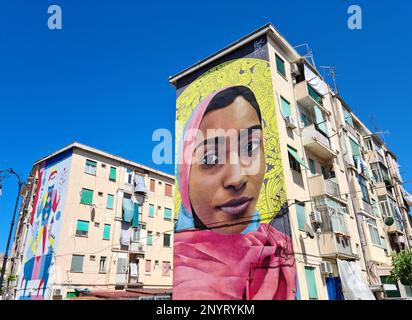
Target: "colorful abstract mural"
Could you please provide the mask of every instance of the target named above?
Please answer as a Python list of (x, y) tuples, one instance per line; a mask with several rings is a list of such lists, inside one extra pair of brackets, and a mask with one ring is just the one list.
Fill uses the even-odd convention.
[[(262, 299), (296, 299), (296, 267), (293, 249), (277, 127), (274, 94), (266, 38), (262, 37), (216, 62), (177, 82), (176, 141), (176, 174), (175, 209), (177, 220), (175, 227), (173, 299), (245, 300)], [(235, 140), (228, 132), (237, 133)], [(221, 152), (221, 145), (225, 146)]]
[(17, 291), (17, 299), (22, 300), (40, 300), (47, 299), (51, 296), (50, 282), (53, 272), (53, 267), (55, 259), (55, 252), (61, 225), (70, 169), (72, 150), (68, 151), (41, 163), (38, 170), (38, 176), (33, 205), (29, 220), (29, 225), (25, 248), (21, 268), (19, 273)]

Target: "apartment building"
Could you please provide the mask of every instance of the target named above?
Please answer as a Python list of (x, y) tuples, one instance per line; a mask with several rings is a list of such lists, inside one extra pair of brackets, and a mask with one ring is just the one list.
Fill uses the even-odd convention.
[[(358, 270), (370, 296), (378, 298), (389, 296), (411, 296), (401, 284), (389, 284), (387, 278), (390, 271), (391, 253), (410, 246), (411, 222), (407, 200), (410, 195), (401, 187), (402, 179), (398, 168), (396, 156), (361, 122), (338, 94), (331, 89), (314, 66), (305, 57), (300, 55), (293, 47), (272, 25), (268, 24), (171, 77), (169, 82), (176, 87), (178, 96), (196, 79), (206, 79), (212, 72), (244, 58), (244, 66), (257, 56), (269, 62), (275, 101), (273, 112), (276, 118), (280, 152), (288, 202), (294, 252), (297, 264), (298, 289), (297, 299), (343, 299), (345, 291), (342, 283), (343, 267), (351, 268), (354, 272)], [(242, 77), (231, 74), (233, 81), (231, 85), (248, 85)], [(241, 70), (240, 75), (247, 73)]]
[(18, 281), (8, 290), (18, 299), (63, 299), (75, 296), (81, 291), (138, 289), (143, 291), (149, 289), (163, 289), (170, 292), (172, 284), (173, 204), (174, 177), (170, 175), (137, 163), (79, 143), (73, 143), (35, 162), (30, 174), (29, 181), (22, 193), (23, 199), (12, 250), (12, 271), (18, 275)]

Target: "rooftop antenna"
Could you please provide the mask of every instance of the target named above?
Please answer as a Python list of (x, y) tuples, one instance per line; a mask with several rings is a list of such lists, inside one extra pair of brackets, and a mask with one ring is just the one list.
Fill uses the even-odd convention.
[(306, 48), (306, 52), (303, 53), (305, 54), (301, 54), (306, 58), (309, 58), (314, 68), (316, 68), (316, 67), (315, 63), (312, 49), (311, 49), (307, 43), (303, 43), (305, 44), (301, 44), (294, 47), (295, 49), (297, 48), (304, 47)]
[(378, 126), (376, 122), (376, 117), (373, 113), (373, 115), (370, 115), (370, 117), (373, 127), (374, 131), (374, 135), (375, 133), (386, 145), (385, 139), (385, 135), (389, 135), (390, 133), (390, 131), (388, 130), (382, 131)]
[(335, 67), (333, 66), (320, 66), (320, 68), (322, 68), (324, 72), (323, 71), (323, 76), (325, 79), (325, 71), (326, 69), (329, 70), (329, 75), (332, 79), (333, 83), (333, 91), (337, 94), (339, 94), (339, 92), (336, 81), (336, 76), (337, 76), (335, 72)]

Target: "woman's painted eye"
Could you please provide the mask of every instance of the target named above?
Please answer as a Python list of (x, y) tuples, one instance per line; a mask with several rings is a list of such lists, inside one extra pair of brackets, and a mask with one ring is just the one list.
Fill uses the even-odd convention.
[(209, 165), (213, 165), (217, 164), (218, 160), (218, 158), (216, 154), (214, 153), (210, 153), (212, 154), (208, 154), (204, 155), (204, 156), (202, 160), (202, 164)]
[(248, 156), (250, 156), (258, 150), (260, 146), (260, 140), (249, 140), (247, 144), (247, 150), (245, 150)]

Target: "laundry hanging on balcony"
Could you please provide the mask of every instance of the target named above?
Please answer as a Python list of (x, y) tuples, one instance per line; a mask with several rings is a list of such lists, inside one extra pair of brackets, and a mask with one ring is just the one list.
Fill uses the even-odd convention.
[(143, 176), (136, 174), (134, 178), (134, 186), (135, 184), (134, 191), (136, 193), (147, 193), (147, 188), (146, 188), (144, 176)]
[(121, 229), (121, 234), (120, 241), (121, 245), (123, 245), (128, 246), (130, 243), (131, 235), (130, 224), (126, 222), (122, 222)]
[(355, 261), (345, 261), (338, 259), (337, 260), (339, 274), (341, 281), (343, 294), (346, 300), (376, 300), (371, 290), (365, 281), (362, 276), (361, 271)]
[(138, 227), (139, 225), (139, 204), (140, 203), (136, 202), (132, 205), (134, 205), (133, 217), (132, 226), (134, 227)]
[[(407, 204), (408, 206), (412, 206), (412, 195), (409, 194), (408, 191), (407, 191), (402, 187), (403, 196), (404, 200)], [(410, 211), (409, 212), (409, 213), (412, 217), (412, 212)]]
[(134, 206), (132, 200), (127, 198), (123, 198), (122, 209), (123, 213), (122, 218), (123, 218), (122, 220), (126, 222), (132, 222), (134, 214)]
[(310, 68), (305, 65), (304, 66), (304, 70), (305, 80), (318, 92), (322, 95), (324, 95), (328, 93), (327, 89), (319, 76), (316, 75)]

